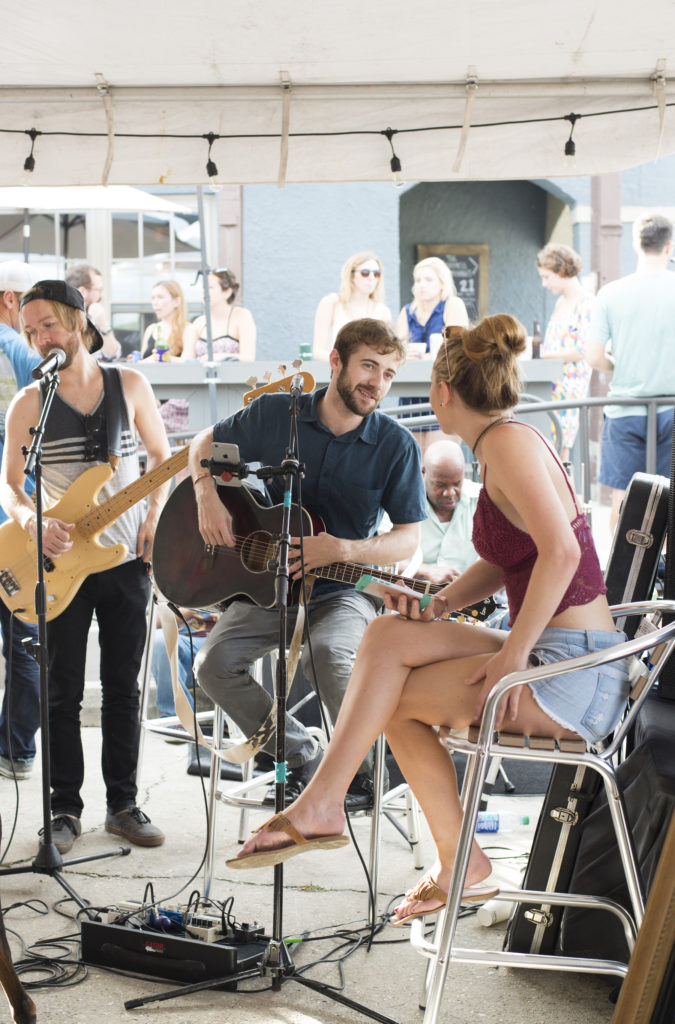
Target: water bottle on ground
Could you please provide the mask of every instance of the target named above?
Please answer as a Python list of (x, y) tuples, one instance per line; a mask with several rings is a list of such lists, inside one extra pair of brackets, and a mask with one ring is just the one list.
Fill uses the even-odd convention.
[(507, 832), (529, 827), (530, 823), (529, 815), (512, 812), (499, 812), (479, 811), (476, 828), (476, 833), (488, 833)]

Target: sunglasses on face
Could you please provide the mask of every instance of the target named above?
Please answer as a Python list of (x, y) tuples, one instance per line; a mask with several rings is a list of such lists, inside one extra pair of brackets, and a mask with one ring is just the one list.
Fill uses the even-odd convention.
[(380, 278), (381, 274), (381, 270), (364, 269), (360, 269), (357, 271), (362, 277), (366, 278), (371, 275), (376, 278)]

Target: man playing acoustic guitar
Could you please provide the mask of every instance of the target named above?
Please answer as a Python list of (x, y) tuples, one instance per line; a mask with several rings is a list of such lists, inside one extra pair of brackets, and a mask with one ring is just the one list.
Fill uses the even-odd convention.
[[(306, 469), (301, 489), (304, 509), (323, 520), (326, 530), (304, 538), (305, 570), (334, 563), (390, 564), (411, 556), (419, 542), (419, 522), (426, 517), (418, 446), (409, 431), (377, 409), (405, 358), (405, 348), (385, 323), (371, 319), (360, 319), (342, 327), (329, 357), (332, 374), (328, 387), (300, 397), (297, 423), (299, 459)], [(271, 697), (248, 671), (251, 663), (278, 645), (279, 620), (276, 608), (258, 607), (240, 598), (232, 601), (219, 619), (196, 658), (200, 686), (250, 737), (261, 725), (270, 711)], [(213, 440), (238, 444), (242, 460), (277, 465), (283, 460), (289, 433), (289, 400), (287, 395), (262, 395), (237, 414), (198, 434), (191, 445), (190, 462), (201, 536), (207, 545), (224, 545), (234, 550), (237, 542), (230, 513), (225, 506), (227, 487), (217, 487), (200, 462), (210, 457)], [(336, 719), (362, 634), (381, 606), (381, 602), (340, 582), (316, 579), (307, 613), (320, 693), (332, 720)], [(289, 715), (286, 722), (287, 760), (290, 773), (286, 786), (287, 800), (295, 800), (316, 770), (320, 757), (306, 728)], [(372, 793), (372, 758), (370, 754), (353, 782), (351, 807), (364, 806)], [(290, 555), (290, 575), (297, 580), (301, 569), (298, 537), (293, 537)], [(283, 481), (276, 476), (268, 486), (273, 503), (282, 501)], [(385, 510), (394, 525), (390, 533), (375, 536)], [(313, 680), (308, 645), (304, 645), (303, 668), (308, 679)], [(297, 604), (289, 607), (289, 636), (296, 623)], [(275, 752), (273, 736), (263, 747), (271, 754)], [(233, 551), (232, 568), (239, 559)]]
[[(63, 612), (48, 622), (50, 758), (52, 789), (53, 841), (60, 853), (67, 852), (81, 832), (80, 816), (83, 806), (80, 791), (85, 773), (79, 717), (84, 688), (87, 637), (94, 612), (98, 621), (101, 654), (100, 675), (102, 691), (102, 767), (107, 794), (106, 830), (143, 846), (162, 844), (164, 835), (136, 805), (136, 768), (139, 738), (138, 675), (144, 647), (149, 586), (147, 569), (154, 532), (164, 496), (160, 488), (149, 495), (147, 510), (138, 504), (124, 511), (101, 536), (104, 544), (127, 545), (126, 560), (89, 575)], [(102, 346), (101, 334), (87, 318), (81, 293), (62, 281), (41, 281), (23, 295), (20, 307), (25, 337), (43, 360), (56, 348), (65, 351), (58, 388), (46, 423), (42, 461), (47, 512), (43, 522), (44, 555), (58, 566), (59, 557), (75, 549), (82, 539), (77, 524), (49, 515), (49, 510), (86, 469), (103, 464), (117, 465), (117, 472), (100, 492), (107, 499), (139, 476), (136, 433), (145, 446), (149, 471), (169, 456), (169, 444), (147, 379), (129, 367), (102, 369), (90, 354)], [(42, 384), (35, 383), (21, 391), (12, 402), (6, 419), (6, 438), (0, 484), (0, 502), (15, 522), (35, 541), (36, 519), (34, 504), (26, 494), (22, 445), (31, 446), (30, 427), (38, 423), (43, 397)]]

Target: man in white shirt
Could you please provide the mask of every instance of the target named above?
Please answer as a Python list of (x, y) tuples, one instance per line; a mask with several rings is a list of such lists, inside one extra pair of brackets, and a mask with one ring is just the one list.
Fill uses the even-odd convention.
[(439, 440), (428, 447), (424, 455), (422, 471), (425, 485), (427, 518), (421, 525), (422, 564), (415, 570), (415, 575), (437, 584), (448, 584), (478, 558), (471, 539), (474, 514), (480, 486), (464, 477), (465, 463), (461, 447), (452, 440)]

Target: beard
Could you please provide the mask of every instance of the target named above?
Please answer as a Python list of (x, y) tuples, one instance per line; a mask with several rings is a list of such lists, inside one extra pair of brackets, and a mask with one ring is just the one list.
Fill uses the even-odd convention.
[[(363, 385), (354, 388), (346, 368), (342, 368), (336, 379), (336, 389), (343, 403), (349, 411), (358, 416), (365, 417), (374, 412), (379, 403), (380, 395), (379, 391)], [(358, 393), (363, 392), (373, 397), (374, 401), (370, 402)]]

